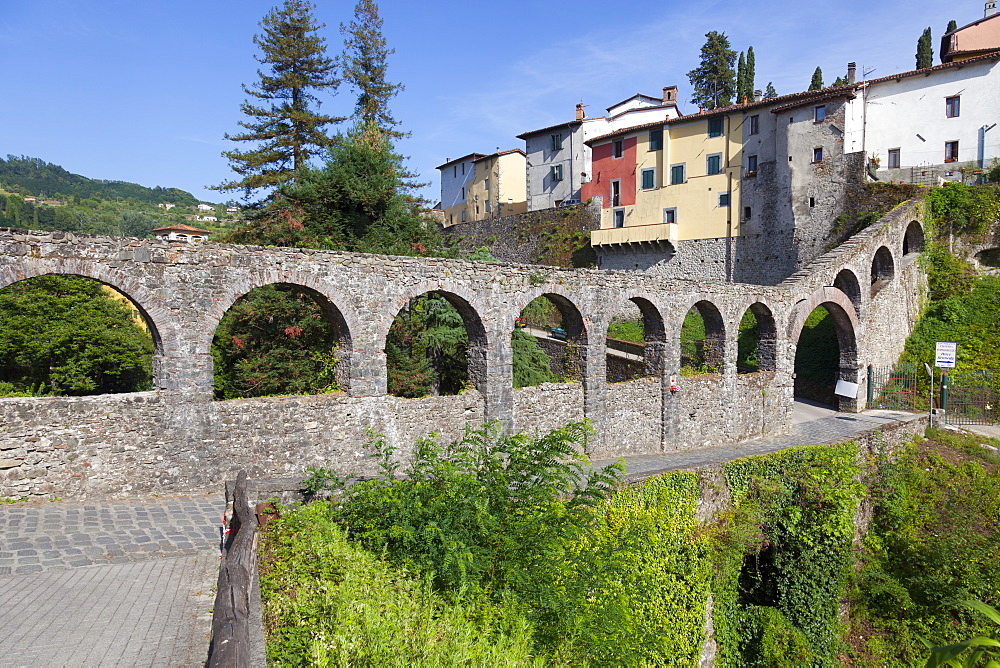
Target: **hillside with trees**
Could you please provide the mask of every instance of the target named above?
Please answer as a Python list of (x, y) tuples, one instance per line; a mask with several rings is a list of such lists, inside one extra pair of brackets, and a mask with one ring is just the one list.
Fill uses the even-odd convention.
[(41, 199), (67, 199), (74, 196), (81, 199), (116, 200), (132, 200), (149, 204), (170, 203), (185, 206), (197, 205), (199, 201), (190, 193), (177, 188), (165, 188), (158, 186), (151, 188), (123, 181), (93, 179), (69, 172), (60, 166), (34, 157), (7, 155), (6, 160), (0, 158), (0, 188), (17, 194), (35, 196)]

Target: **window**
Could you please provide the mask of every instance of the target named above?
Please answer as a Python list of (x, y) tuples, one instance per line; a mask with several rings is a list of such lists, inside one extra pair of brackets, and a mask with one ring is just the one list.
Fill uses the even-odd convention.
[(649, 134), (649, 150), (661, 150), (662, 148), (663, 133), (661, 128), (656, 130), (651, 130)]
[(555, 165), (550, 168), (550, 173), (552, 181), (559, 181), (563, 180), (563, 165)]
[(663, 208), (663, 222), (666, 224), (673, 224), (677, 222), (676, 217), (676, 208)]
[(728, 207), (730, 204), (730, 192), (723, 192), (719, 194), (719, 207)]
[(613, 224), (615, 228), (620, 228), (624, 226), (625, 210), (622, 208), (618, 208), (613, 211)]
[(747, 177), (751, 177), (756, 176), (757, 171), (758, 167), (758, 155), (750, 155), (747, 157), (746, 174)]
[(749, 118), (749, 134), (754, 135), (759, 133), (759, 115), (754, 115)]
[(959, 154), (959, 141), (951, 141), (945, 143), (945, 162), (957, 162)]
[(685, 183), (685, 168), (684, 164), (679, 164), (671, 166), (671, 183), (672, 185)]
[(820, 122), (824, 121), (826, 116), (826, 112), (825, 105), (821, 105), (814, 108), (814, 122)]
[(713, 154), (708, 156), (707, 157), (707, 174), (712, 175), (721, 173), (721, 154)]
[(466, 196), (465, 193), (465, 186), (461, 187), (461, 198), (464, 202)]
[(623, 157), (623, 140), (618, 140), (612, 141), (612, 156), (615, 160)]
[(551, 150), (556, 151), (561, 150), (562, 146), (562, 137), (560, 133), (550, 135), (551, 145)]
[(894, 149), (888, 149), (888, 156), (887, 167), (891, 169), (900, 167), (900, 151), (899, 147)]
[(480, 209), (478, 201), (475, 205), (475, 214), (477, 218), (478, 218), (480, 214)]
[(491, 201), (488, 198), (485, 202), (485, 209), (486, 213), (491, 213), (492, 211)]
[(745, 206), (744, 209), (744, 220), (748, 220), (751, 218), (752, 214), (752, 210), (750, 206)]
[(462, 175), (466, 174), (465, 173), (465, 162), (461, 163)]
[(610, 183), (610, 192), (611, 206), (615, 207), (620, 206), (621, 202), (620, 193), (621, 195), (620, 180), (612, 180)]
[(815, 147), (813, 153), (813, 162), (818, 163), (823, 161), (823, 147)]
[(960, 113), (960, 96), (955, 96), (946, 98), (946, 117), (950, 118), (959, 117)]
[(508, 211), (512, 211), (514, 210), (512, 198), (508, 198)]
[(491, 179), (487, 178), (484, 181), (484, 186), (486, 191), (490, 191), (490, 180)]
[(453, 177), (457, 177), (457, 166), (453, 166)]
[(815, 206), (815, 197), (810, 197), (809, 200), (809, 204), (810, 208), (814, 208)]
[(454, 223), (453, 217), (454, 218), (453, 214), (449, 214), (449, 225), (455, 224)]
[(466, 222), (467, 218), (467, 213), (465, 209), (464, 208), (461, 212), (461, 222)]
[(720, 137), (723, 133), (723, 125), (724, 119), (720, 118), (709, 119), (708, 126), (708, 137)]
[(641, 189), (647, 190), (655, 188), (655, 168), (649, 168), (647, 169), (643, 169), (641, 173)]

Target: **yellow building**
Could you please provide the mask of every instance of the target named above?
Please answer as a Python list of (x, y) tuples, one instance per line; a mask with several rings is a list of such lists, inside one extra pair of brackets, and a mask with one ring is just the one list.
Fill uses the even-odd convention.
[(736, 106), (680, 117), (659, 123), (628, 128), (590, 140), (593, 158), (593, 180), (584, 187), (584, 198), (601, 196), (603, 200), (601, 229), (592, 232), (592, 245), (597, 246), (687, 240), (739, 236), (740, 204), (739, 192), (744, 114), (741, 107)]
[(526, 159), (523, 149), (512, 149), (487, 155), (474, 153), (455, 160), (450, 160), (438, 167), (442, 176), (442, 208), (445, 227), (462, 222), (477, 221), (499, 216), (527, 212), (526, 179)]

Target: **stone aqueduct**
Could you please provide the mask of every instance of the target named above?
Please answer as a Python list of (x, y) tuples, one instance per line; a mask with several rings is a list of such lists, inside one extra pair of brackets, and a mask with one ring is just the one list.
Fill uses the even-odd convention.
[[(659, 452), (736, 442), (789, 427), (795, 348), (805, 317), (820, 304), (833, 314), (841, 351), (840, 378), (861, 384), (858, 399), (844, 399), (840, 409), (850, 411), (864, 407), (864, 367), (894, 363), (918, 313), (923, 275), (915, 261), (923, 241), (921, 204), (903, 206), (777, 286), (673, 280), (647, 274), (289, 249), (166, 242), (0, 229), (0, 286), (47, 273), (71, 273), (96, 279), (127, 295), (145, 315), (156, 343), (153, 392), (75, 398), (9, 398), (0, 400), (0, 497), (43, 496), (78, 497), (208, 489), (240, 467), (259, 474), (301, 473), (306, 466), (328, 462), (343, 472), (368, 472), (364, 448), (370, 429), (385, 434), (403, 457), (417, 437), (433, 432), (454, 438), (468, 425), (496, 419), (508, 431), (545, 429), (588, 417), (595, 430), (588, 447), (597, 457)], [(344, 392), (330, 395), (213, 401), (211, 344), (219, 320), (238, 298), (257, 286), (284, 282), (311, 289), (324, 304), (341, 337), (337, 374)], [(404, 399), (386, 395), (385, 338), (394, 316), (412, 298), (429, 291), (441, 292), (461, 313), (470, 334), (469, 389), (457, 396)], [(548, 295), (564, 315), (570, 346), (580, 367), (581, 382), (512, 389), (511, 330), (522, 308), (539, 295)], [(627, 300), (639, 306), (647, 327), (646, 362), (651, 378), (607, 384), (605, 336), (609, 322)], [(679, 372), (679, 325), (692, 305), (704, 314), (712, 356), (722, 373), (680, 379), (680, 391), (671, 394), (667, 380)], [(753, 309), (762, 330), (759, 373), (736, 373), (737, 327), (746, 309)]]

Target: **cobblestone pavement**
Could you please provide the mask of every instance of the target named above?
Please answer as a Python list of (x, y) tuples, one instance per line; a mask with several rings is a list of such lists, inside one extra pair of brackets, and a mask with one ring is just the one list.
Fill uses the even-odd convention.
[[(776, 451), (799, 445), (833, 444), (848, 440), (857, 433), (895, 422), (919, 419), (922, 414), (899, 411), (875, 410), (857, 414), (841, 413), (798, 404), (790, 433), (784, 435), (753, 440), (738, 444), (647, 455), (635, 455), (624, 458), (629, 479), (674, 470), (692, 469), (703, 466), (717, 465), (742, 457)], [(591, 462), (594, 467), (603, 466), (618, 460), (614, 459), (602, 459)]]
[(134, 500), (0, 504), (0, 666), (193, 666), (205, 663), (218, 562), (221, 517), (225, 502), (221, 495)]

